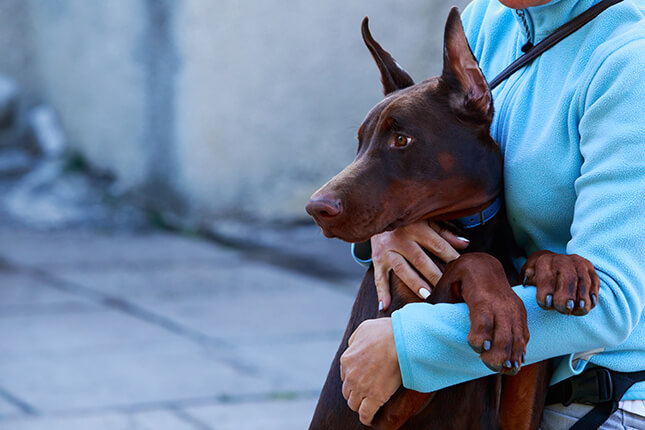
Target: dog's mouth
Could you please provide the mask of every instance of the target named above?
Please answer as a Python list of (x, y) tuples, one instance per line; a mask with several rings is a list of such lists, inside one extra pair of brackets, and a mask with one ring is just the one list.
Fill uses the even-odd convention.
[(359, 228), (353, 228), (350, 230), (348, 230), (336, 227), (327, 227), (319, 225), (324, 236), (331, 239), (336, 238), (349, 243), (356, 243), (363, 242), (368, 240), (374, 235), (379, 233), (383, 231), (367, 231), (363, 229)]
[[(328, 238), (337, 238), (344, 241), (352, 243), (357, 243), (367, 241), (373, 236), (382, 232), (395, 230), (397, 228), (409, 224), (411, 212), (407, 210), (405, 214), (386, 224), (387, 221), (384, 222), (375, 218), (368, 220), (361, 225), (329, 226), (320, 225), (323, 234)], [(376, 228), (374, 226), (382, 226)]]
[(344, 240), (343, 239), (335, 234), (330, 230), (324, 227), (319, 225), (324, 236), (331, 239), (339, 237), (338, 238), (342, 240)]
[(409, 223), (409, 217), (410, 213), (408, 212), (403, 216), (398, 218), (390, 223), (385, 227), (384, 231), (390, 231), (394, 230), (399, 227), (408, 223)]

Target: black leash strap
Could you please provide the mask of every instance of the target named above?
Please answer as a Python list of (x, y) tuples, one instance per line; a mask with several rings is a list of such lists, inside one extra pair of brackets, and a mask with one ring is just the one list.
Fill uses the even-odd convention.
[(518, 70), (555, 45), (578, 30), (606, 9), (622, 1), (623, 0), (604, 0), (590, 8), (570, 21), (558, 28), (552, 33), (526, 52), (526, 53), (518, 58), (505, 69), (489, 83), (490, 89), (494, 88)]
[(627, 390), (634, 384), (645, 380), (645, 371), (633, 372), (619, 372), (600, 367), (592, 367), (580, 374), (560, 382), (549, 388), (546, 404), (562, 403), (565, 407), (575, 402), (595, 405), (595, 407), (573, 425), (569, 430), (587, 430), (598, 429), (618, 408), (619, 402)]
[(638, 382), (645, 380), (645, 371), (627, 373), (610, 371), (611, 375), (613, 390), (612, 400), (599, 404), (579, 420), (570, 430), (583, 430), (598, 429), (618, 408), (619, 402), (627, 390), (633, 385)]

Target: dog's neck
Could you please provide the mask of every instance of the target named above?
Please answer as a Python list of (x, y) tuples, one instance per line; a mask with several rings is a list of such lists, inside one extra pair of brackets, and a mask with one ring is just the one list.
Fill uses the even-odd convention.
[(513, 270), (513, 254), (508, 250), (512, 250), (519, 255), (519, 251), (515, 251), (517, 247), (514, 244), (514, 240), (512, 232), (508, 223), (504, 205), (502, 203), (493, 216), (489, 218), (484, 222), (470, 228), (464, 228), (457, 222), (446, 223), (452, 227), (463, 237), (469, 240), (470, 242), (464, 253), (477, 252), (484, 252), (492, 255), (502, 262), (503, 266), (509, 270)]
[(476, 210), (470, 215), (453, 220), (452, 222), (461, 228), (466, 230), (478, 227), (483, 226), (497, 215), (503, 205), (503, 197), (500, 195), (484, 207)]

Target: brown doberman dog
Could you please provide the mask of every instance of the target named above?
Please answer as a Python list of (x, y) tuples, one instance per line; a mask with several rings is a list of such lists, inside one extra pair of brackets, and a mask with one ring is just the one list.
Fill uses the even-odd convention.
[[(444, 65), (442, 75), (417, 84), (371, 36), (366, 17), (362, 25), (363, 38), (380, 71), (385, 98), (370, 111), (358, 131), (359, 147), (354, 161), (313, 195), (306, 208), (328, 237), (336, 237), (349, 242), (367, 241), (373, 235), (421, 220), (439, 222), (471, 240), (464, 255), (444, 266), (443, 276), (426, 302), (466, 302), (472, 323), (467, 342), (486, 365), (498, 373), (431, 393), (421, 393), (401, 387), (377, 414), (371, 426), (378, 429), (535, 429), (539, 425), (551, 369), (546, 361), (521, 368), (529, 336), (524, 305), (510, 287), (520, 279), (512, 263), (513, 241), (503, 208), (483, 225), (462, 230), (454, 220), (475, 214), (483, 214), (501, 198), (503, 161), (499, 147), (488, 134), (493, 114), (492, 97), (487, 83), (468, 45), (457, 9), (453, 8), (449, 14), (444, 37)], [(342, 396), (339, 363), (350, 336), (363, 320), (387, 316), (408, 303), (422, 301), (395, 276), (391, 276), (392, 303), (386, 311), (378, 311), (373, 269), (368, 269), (359, 290), (345, 334), (331, 366), (309, 430), (348, 430), (365, 428)], [(538, 287), (538, 301), (543, 308), (583, 316), (597, 302), (598, 280), (592, 265), (580, 257), (542, 252), (531, 255), (522, 270), (525, 281)]]

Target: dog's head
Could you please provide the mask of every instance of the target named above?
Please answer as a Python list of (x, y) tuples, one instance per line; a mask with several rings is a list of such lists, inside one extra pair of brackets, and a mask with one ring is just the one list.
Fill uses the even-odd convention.
[(380, 71), (385, 98), (370, 110), (358, 131), (358, 153), (353, 162), (314, 193), (306, 209), (319, 225), (326, 236), (353, 242), (365, 241), (375, 234), (423, 219), (448, 220), (472, 214), (483, 208), (499, 194), (502, 184), (502, 158), (498, 147), (488, 133), (494, 110), (490, 90), (468, 45), (457, 8), (452, 8), (445, 27), (443, 69), (442, 75), (417, 84), (373, 38), (369, 30), (367, 17), (362, 21), (363, 38)]

